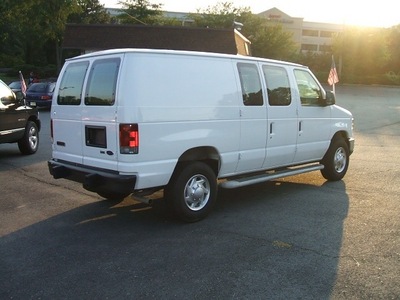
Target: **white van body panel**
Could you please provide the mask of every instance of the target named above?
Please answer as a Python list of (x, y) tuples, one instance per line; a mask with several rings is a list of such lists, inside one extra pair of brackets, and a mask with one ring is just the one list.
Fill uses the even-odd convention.
[[(314, 78), (308, 68), (299, 65), (269, 60), (217, 54), (161, 50), (120, 49), (93, 53), (68, 60), (63, 67), (56, 87), (51, 114), (53, 133), (53, 163), (72, 170), (105, 173), (109, 172), (113, 176), (134, 176), (135, 182), (132, 191), (167, 186), (179, 162), (188, 160), (195, 156), (199, 159), (217, 161), (217, 177), (222, 178), (305, 163), (320, 161), (326, 152), (335, 133), (342, 130), (348, 139), (352, 139), (351, 114), (335, 105), (313, 106), (303, 106), (294, 70), (310, 73), (310, 78)], [(94, 72), (96, 68), (108, 68), (108, 61), (117, 66), (113, 69), (116, 74), (114, 91), (109, 104), (87, 104), (86, 97), (90, 87), (92, 72), (106, 85), (114, 84), (105, 79), (112, 76), (106, 72)], [(268, 82), (264, 69), (270, 66), (287, 75), (289, 102), (284, 105), (272, 105), (269, 101), (269, 89), (276, 83)], [(239, 69), (242, 65), (257, 70), (261, 89), (262, 103), (247, 105), (245, 100), (243, 79)], [(137, 124), (139, 134), (138, 154), (122, 154), (120, 148), (120, 124)], [(83, 80), (82, 91), (69, 91), (63, 80), (75, 72), (74, 65)], [(59, 95), (63, 93), (75, 93), (74, 105), (59, 102)], [(326, 93), (316, 81), (321, 93)]]
[[(221, 172), (234, 173), (237, 163), (237, 154), (240, 140), (235, 136), (240, 129), (239, 102), (241, 95), (235, 78), (231, 61), (207, 57), (185, 57), (174, 55), (138, 53), (140, 54), (127, 56), (121, 71), (121, 77), (126, 79), (120, 82), (117, 114), (119, 123), (140, 123), (141, 149), (135, 157), (121, 155), (119, 159), (118, 171), (126, 173), (138, 166), (142, 171), (137, 183), (138, 188), (146, 188), (156, 180), (158, 186), (167, 184), (176, 165), (178, 158), (189, 149), (208, 146), (218, 149), (224, 163)], [(156, 170), (154, 170), (155, 156), (157, 159)], [(214, 66), (210, 73), (210, 65)], [(133, 65), (136, 72), (132, 72)]]

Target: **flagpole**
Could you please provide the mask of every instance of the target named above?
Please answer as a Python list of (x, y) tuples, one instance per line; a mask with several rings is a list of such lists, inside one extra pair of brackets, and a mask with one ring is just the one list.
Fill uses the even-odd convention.
[(21, 91), (25, 99), (26, 95), (27, 87), (23, 76), (21, 71), (19, 71), (19, 76), (21, 87)]
[(340, 81), (339, 80), (337, 73), (333, 55), (332, 53), (332, 57), (331, 68), (328, 77), (328, 83), (332, 86), (334, 95), (335, 93), (335, 84)]
[[(333, 90), (334, 95), (335, 93), (335, 80), (333, 80), (333, 88), (332, 86)], [(332, 62), (334, 62), (334, 56), (332, 53)]]

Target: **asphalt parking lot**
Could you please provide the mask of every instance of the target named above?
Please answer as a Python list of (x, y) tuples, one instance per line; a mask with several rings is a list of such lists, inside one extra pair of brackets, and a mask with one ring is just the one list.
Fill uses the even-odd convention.
[(32, 156), (20, 156), (17, 145), (0, 145), (0, 299), (400, 299), (400, 88), (372, 86), (337, 86), (337, 104), (351, 110), (355, 118), (356, 152), (351, 156), (349, 171), (342, 182), (326, 182), (319, 172), (306, 174), (235, 190), (220, 190), (216, 209), (208, 218), (198, 223), (184, 224), (170, 217), (166, 212), (160, 194), (156, 196), (154, 206), (147, 206), (129, 198), (121, 202), (106, 201), (82, 189), (80, 185), (62, 180), (53, 180), (48, 173), (46, 162), (51, 156), (49, 121), (49, 111), (41, 111), (43, 127), (39, 152)]

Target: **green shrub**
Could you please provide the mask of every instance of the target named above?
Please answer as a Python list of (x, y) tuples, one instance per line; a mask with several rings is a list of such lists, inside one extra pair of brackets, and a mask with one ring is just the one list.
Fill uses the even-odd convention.
[(400, 85), (400, 71), (397, 75), (395, 72), (391, 71), (385, 74), (385, 75), (388, 80), (393, 84), (398, 85)]

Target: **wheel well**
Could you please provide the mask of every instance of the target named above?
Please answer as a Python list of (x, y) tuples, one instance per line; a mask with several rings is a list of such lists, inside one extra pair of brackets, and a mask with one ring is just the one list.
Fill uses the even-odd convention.
[(182, 154), (178, 160), (178, 164), (176, 165), (181, 165), (189, 162), (196, 161), (200, 161), (205, 163), (209, 165), (214, 172), (216, 176), (218, 175), (220, 167), (220, 157), (218, 152), (215, 148), (208, 146), (204, 146), (202, 147), (198, 147), (190, 149), (186, 151)]
[(348, 147), (350, 147), (349, 142), (349, 141), (346, 131), (338, 131), (340, 132), (336, 132), (334, 136), (332, 137), (331, 142), (337, 139), (343, 139), (346, 143)]
[(30, 116), (28, 120), (34, 122), (36, 125), (38, 129), (39, 132), (41, 129), (41, 123), (37, 117), (35, 116)]

